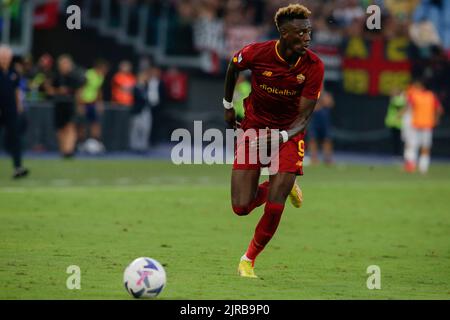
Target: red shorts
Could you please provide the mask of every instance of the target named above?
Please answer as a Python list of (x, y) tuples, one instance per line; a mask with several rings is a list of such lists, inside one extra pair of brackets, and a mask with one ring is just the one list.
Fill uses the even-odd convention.
[[(251, 151), (248, 140), (238, 138), (235, 148), (235, 152), (233, 169), (246, 170), (260, 169), (263, 167), (268, 167), (270, 175), (279, 172), (287, 172), (294, 173), (297, 175), (303, 175), (303, 161), (305, 150), (304, 134), (302, 133), (279, 145), (279, 152), (272, 152), (267, 159), (261, 159), (258, 152)], [(259, 130), (246, 124), (242, 128), (247, 135), (248, 129), (255, 129), (258, 136)]]

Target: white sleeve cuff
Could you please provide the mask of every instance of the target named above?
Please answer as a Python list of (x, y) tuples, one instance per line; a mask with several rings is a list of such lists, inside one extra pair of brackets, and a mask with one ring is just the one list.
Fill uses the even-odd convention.
[(232, 109), (234, 108), (233, 103), (234, 102), (229, 102), (224, 99), (226, 98), (223, 98), (223, 105), (225, 109)]
[(289, 139), (287, 131), (284, 130), (280, 132), (280, 134), (283, 140), (283, 143), (287, 142)]

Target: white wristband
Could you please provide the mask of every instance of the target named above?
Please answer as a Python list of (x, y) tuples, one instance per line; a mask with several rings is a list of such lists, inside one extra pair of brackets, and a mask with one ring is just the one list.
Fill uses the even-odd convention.
[(223, 105), (225, 109), (232, 109), (234, 108), (233, 103), (234, 102), (229, 102), (224, 99), (226, 98), (223, 98)]
[(289, 138), (288, 135), (287, 131), (283, 130), (284, 131), (280, 131), (280, 134), (283, 140), (283, 143), (287, 142)]

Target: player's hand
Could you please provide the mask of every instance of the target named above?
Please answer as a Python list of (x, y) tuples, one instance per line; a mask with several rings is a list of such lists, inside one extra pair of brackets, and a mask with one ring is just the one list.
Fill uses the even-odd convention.
[(262, 145), (263, 146), (267, 147), (271, 145), (273, 139), (278, 139), (278, 142), (280, 146), (283, 142), (283, 138), (279, 132), (278, 135), (272, 135), (272, 131), (270, 128), (266, 127), (266, 131), (262, 133), (260, 133), (258, 137), (250, 142), (250, 147), (257, 148), (259, 149)]
[(235, 110), (234, 108), (230, 109), (225, 109), (224, 112), (224, 118), (229, 127), (235, 129), (240, 128), (240, 123), (236, 121), (236, 117)]

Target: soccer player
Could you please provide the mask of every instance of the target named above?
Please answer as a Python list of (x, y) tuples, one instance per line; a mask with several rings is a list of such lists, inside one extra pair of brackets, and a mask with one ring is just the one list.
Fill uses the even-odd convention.
[[(304, 138), (306, 128), (319, 96), (324, 75), (324, 66), (322, 61), (308, 49), (311, 39), (311, 23), (309, 19), (311, 12), (303, 5), (293, 4), (279, 9), (275, 16), (275, 23), (280, 35), (279, 40), (275, 40), (251, 44), (236, 53), (229, 64), (225, 82), (225, 95), (223, 101), (225, 109), (225, 120), (230, 126), (244, 130), (269, 128), (268, 134), (259, 136), (257, 142), (262, 143), (263, 139), (277, 139), (280, 144), (278, 154), (279, 164), (277, 172), (270, 175), (269, 180), (259, 185), (261, 163), (242, 163), (235, 158), (231, 180), (231, 197), (233, 211), (240, 216), (248, 215), (254, 208), (265, 204), (264, 213), (256, 227), (254, 235), (238, 266), (239, 276), (255, 278), (254, 263), (256, 258), (273, 236), (279, 224), (286, 200), (289, 196), (294, 206), (300, 207), (302, 200), (301, 190), (295, 182), (296, 176), (303, 174)], [(240, 71), (250, 69), (252, 73), (251, 80), (252, 86), (250, 94), (244, 101), (245, 117), (241, 123), (236, 122), (236, 117), (232, 102), (234, 89)], [(271, 136), (272, 129), (279, 130), (277, 136)]]
[(101, 117), (104, 111), (102, 88), (104, 81), (104, 79), (108, 72), (109, 66), (107, 62), (103, 60), (99, 60), (95, 62), (94, 68), (87, 70), (85, 74), (85, 83), (80, 93), (81, 102), (78, 106), (78, 138), (81, 146), (85, 143), (88, 137), (88, 130), (86, 123), (89, 124), (89, 130), (90, 136), (98, 142), (101, 143)]
[(440, 116), (443, 114), (443, 109), (435, 94), (430, 90), (426, 89), (422, 80), (418, 79), (413, 81), (411, 88), (407, 92), (407, 101), (410, 109), (412, 120), (412, 129), (405, 148), (405, 171), (412, 172), (416, 171), (417, 155), (420, 148), (418, 165), (420, 174), (426, 174), (429, 168), (432, 143), (432, 136), (433, 130), (439, 121)]
[(14, 170), (13, 178), (16, 179), (24, 177), (28, 175), (29, 171), (22, 166), (22, 149), (19, 124), (19, 120), (24, 110), (20, 96), (20, 91), (19, 87), (20, 77), (11, 65), (13, 57), (13, 50), (8, 46), (4, 45), (0, 45), (0, 129), (5, 126), (5, 148), (11, 155), (13, 160)]
[(75, 122), (76, 106), (79, 102), (80, 90), (82, 88), (84, 80), (79, 77), (75, 70), (75, 66), (71, 57), (64, 54), (59, 57), (57, 64), (58, 66), (57, 71), (50, 83), (46, 85), (47, 94), (54, 99), (54, 122), (57, 132), (57, 138), (60, 152), (63, 158), (68, 159), (74, 157), (77, 138)]

